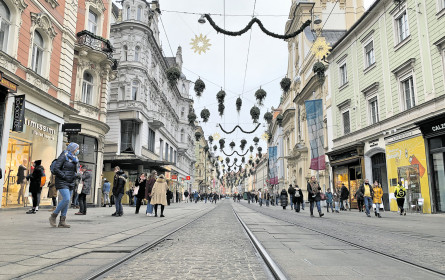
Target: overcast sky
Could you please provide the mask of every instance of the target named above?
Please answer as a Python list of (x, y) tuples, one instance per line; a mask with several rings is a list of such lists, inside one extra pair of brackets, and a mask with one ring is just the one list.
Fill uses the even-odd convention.
[[(194, 81), (200, 76), (206, 83), (206, 89), (201, 98), (197, 98), (192, 86), (190, 91), (195, 103), (195, 111), (200, 121), (200, 112), (204, 107), (209, 109), (211, 113), (210, 122), (201, 124), (207, 137), (217, 132), (226, 140), (226, 153), (231, 152), (229, 144), (233, 139), (238, 147), (241, 139), (246, 139), (250, 145), (254, 136), (261, 137), (266, 128), (262, 126), (253, 134), (244, 134), (239, 131), (226, 135), (216, 126), (220, 122), (226, 130), (232, 130), (235, 125), (239, 124), (246, 130), (252, 130), (255, 126), (252, 122), (250, 111), (255, 102), (254, 92), (261, 87), (267, 92), (267, 97), (261, 110), (260, 122), (264, 123), (263, 116), (265, 112), (273, 106), (277, 107), (282, 93), (279, 83), (286, 74), (288, 55), (287, 42), (267, 36), (254, 24), (253, 31), (237, 37), (225, 36), (225, 80), (224, 76), (224, 36), (215, 32), (209, 23), (198, 24), (199, 15), (194, 14), (176, 13), (172, 11), (199, 13), (209, 13), (224, 14), (223, 0), (160, 0), (160, 5), (162, 12), (162, 20), (165, 30), (160, 26), (162, 48), (166, 57), (175, 54), (178, 46), (182, 46), (184, 63), (183, 71), (189, 80)], [(255, 14), (263, 23), (266, 28), (274, 33), (283, 34), (292, 1), (288, 0), (256, 0)], [(254, 7), (255, 0), (225, 0), (225, 22), (226, 30), (237, 31), (245, 27), (251, 16), (230, 16), (234, 15), (252, 15)], [(211, 43), (210, 50), (200, 55), (192, 51), (190, 43), (194, 35), (205, 34)], [(225, 112), (222, 118), (218, 115), (216, 95), (223, 86), (227, 94), (225, 101)], [(238, 96), (242, 96), (243, 104), (240, 115), (236, 112), (235, 101)], [(220, 27), (224, 26), (224, 17), (214, 15), (214, 20)], [(246, 72), (246, 65), (250, 34), (251, 38), (249, 56)], [(366, 9), (372, 4), (373, 0), (364, 0)], [(261, 140), (261, 145), (265, 154), (267, 145), (265, 141)]]

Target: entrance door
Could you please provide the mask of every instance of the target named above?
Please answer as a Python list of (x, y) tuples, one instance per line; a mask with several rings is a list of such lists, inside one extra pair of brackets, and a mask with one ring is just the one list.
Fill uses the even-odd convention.
[[(16, 183), (18, 167), (22, 164), (23, 160), (27, 160), (27, 168), (29, 172), (29, 169), (31, 156), (32, 144), (28, 143), (18, 140), (10, 138), (8, 145), (7, 156), (4, 185), (3, 186), (3, 194), (2, 203), (4, 207), (16, 207), (24, 205), (27, 203), (27, 198), (28, 194), (26, 185), (22, 190), (21, 185)], [(20, 205), (18, 202), (19, 194), (22, 194), (20, 198)]]
[[(389, 194), (387, 177), (386, 160), (385, 153), (378, 153), (371, 157), (372, 164), (372, 168), (373, 180), (377, 180), (382, 186), (383, 192), (383, 197), (382, 199), (385, 211), (390, 211)], [(371, 182), (372, 184), (375, 182)]]
[(432, 153), (434, 172), (434, 180), (435, 192), (436, 208), (438, 212), (445, 212), (445, 176), (444, 157), (444, 153), (434, 153), (433, 155)]

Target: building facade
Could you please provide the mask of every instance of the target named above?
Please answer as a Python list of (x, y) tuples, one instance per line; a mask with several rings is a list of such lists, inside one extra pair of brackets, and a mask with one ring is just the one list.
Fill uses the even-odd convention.
[(376, 1), (360, 20), (334, 46), (328, 58), (333, 122), (339, 125), (333, 127), (333, 147), (329, 153), (330, 162), (333, 167), (333, 185), (338, 186), (344, 183), (354, 193), (364, 179), (375, 180), (382, 185), (384, 192), (383, 201), (386, 210), (398, 211), (393, 192), (398, 181), (402, 182), (407, 190), (405, 208), (410, 211), (428, 213), (445, 211), (445, 191), (443, 161), (443, 132), (441, 123), (443, 119), (445, 94), (444, 90), (445, 38), (442, 30), (445, 25), (445, 6), (443, 1), (407, 1)]

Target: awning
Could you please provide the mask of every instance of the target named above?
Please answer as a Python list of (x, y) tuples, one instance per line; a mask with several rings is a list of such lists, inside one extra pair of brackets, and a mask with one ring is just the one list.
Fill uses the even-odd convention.
[(158, 160), (147, 159), (138, 157), (139, 156), (122, 154), (121, 155), (117, 155), (112, 159), (104, 159), (104, 163), (111, 163), (112, 168), (118, 166), (125, 170), (126, 169), (137, 169), (142, 164), (144, 169), (152, 169), (163, 172), (169, 171), (161, 166), (174, 165), (174, 163), (168, 161)]

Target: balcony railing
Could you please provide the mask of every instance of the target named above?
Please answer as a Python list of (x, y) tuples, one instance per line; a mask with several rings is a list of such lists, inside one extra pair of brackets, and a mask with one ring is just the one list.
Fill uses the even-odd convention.
[(113, 49), (110, 42), (109, 41), (86, 30), (77, 33), (77, 43), (80, 45), (85, 45), (97, 51), (100, 51), (105, 53), (109, 59), (112, 59), (113, 55)]

